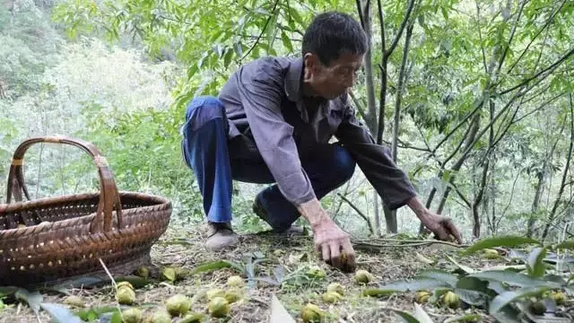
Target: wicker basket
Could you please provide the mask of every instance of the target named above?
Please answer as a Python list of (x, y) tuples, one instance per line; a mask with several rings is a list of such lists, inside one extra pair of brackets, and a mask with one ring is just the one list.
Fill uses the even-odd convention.
[[(130, 273), (139, 266), (148, 262), (151, 247), (165, 231), (169, 223), (172, 207), (170, 201), (157, 196), (127, 192), (118, 192), (114, 179), (105, 159), (94, 145), (82, 140), (64, 137), (43, 137), (26, 140), (15, 151), (8, 179), (7, 204), (0, 204), (0, 285), (27, 286), (42, 283), (47, 285), (74, 277), (88, 274), (96, 276), (104, 271), (99, 259), (103, 261), (112, 274), (119, 275)], [(31, 201), (23, 179), (22, 164), (24, 154), (31, 145), (42, 142), (72, 145), (81, 148), (92, 156), (99, 171), (100, 183), (100, 193), (77, 194), (54, 198), (48, 198)], [(23, 195), (27, 198), (27, 202), (22, 201)], [(16, 202), (10, 204), (13, 196)]]

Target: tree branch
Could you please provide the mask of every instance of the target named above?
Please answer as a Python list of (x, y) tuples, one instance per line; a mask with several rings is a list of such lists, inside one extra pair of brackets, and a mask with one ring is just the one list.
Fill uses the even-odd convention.
[(408, 6), (404, 19), (401, 23), (399, 30), (388, 49), (385, 53), (386, 56), (390, 56), (393, 52), (397, 45), (407, 24), (414, 6), (415, 0), (410, 0)]
[(507, 93), (511, 92), (523, 86), (528, 84), (531, 81), (537, 78), (544, 73), (553, 70), (565, 61), (571, 56), (574, 55), (574, 48), (567, 53), (562, 57), (548, 67), (535, 74), (535, 75), (522, 81), (518, 84), (509, 89), (504, 90), (499, 93), (499, 95), (503, 95)]
[(276, 9), (279, 2), (279, 0), (276, 0), (272, 9), (271, 14), (267, 19), (259, 35), (255, 41), (255, 42), (249, 49), (239, 60), (241, 61), (247, 57), (258, 44), (260, 41), (267, 28), (270, 21), (275, 14)]
[(344, 196), (342, 194), (338, 193), (336, 194), (342, 199), (352, 208), (356, 211), (358, 215), (366, 221), (368, 226), (371, 233), (371, 234), (375, 234), (375, 232), (370, 221), (366, 215), (362, 212), (350, 201)]
[(561, 10), (564, 5), (568, 0), (564, 0), (561, 4), (559, 8), (551, 15), (545, 24), (534, 36), (530, 41), (519, 57), (517, 59), (511, 66), (507, 72), (506, 73), (506, 74), (510, 74), (511, 72), (517, 65), (529, 49), (532, 44), (537, 38), (554, 20), (556, 16)]

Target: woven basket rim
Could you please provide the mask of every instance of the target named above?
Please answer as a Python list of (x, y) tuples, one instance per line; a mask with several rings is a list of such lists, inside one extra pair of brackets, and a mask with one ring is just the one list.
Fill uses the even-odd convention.
[[(26, 207), (26, 208), (40, 206), (57, 202), (76, 201), (92, 197), (100, 196), (100, 192), (88, 192), (86, 193), (82, 193), (65, 195), (54, 197), (44, 197), (30, 201), (12, 202), (8, 204), (4, 203), (0, 203), (0, 212), (9, 212), (19, 208)], [(171, 204), (171, 201), (166, 198), (156, 195), (145, 193), (126, 191), (119, 191), (120, 196), (127, 196), (145, 200), (149, 200), (161, 205), (162, 204)]]

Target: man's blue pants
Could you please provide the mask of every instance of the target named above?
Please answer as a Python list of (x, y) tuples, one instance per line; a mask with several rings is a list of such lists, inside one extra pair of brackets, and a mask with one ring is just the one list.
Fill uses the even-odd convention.
[[(246, 147), (237, 140), (228, 138), (229, 127), (223, 104), (216, 97), (204, 96), (193, 99), (186, 109), (186, 121), (182, 129), (183, 135), (182, 147), (184, 159), (189, 167), (194, 171), (203, 200), (203, 206), (209, 222), (230, 222), (232, 218), (231, 210), (232, 192), (232, 180), (253, 183), (267, 184), (276, 183), (262, 158), (255, 149), (255, 157), (250, 157)], [(320, 199), (349, 180), (353, 175), (356, 163), (347, 150), (338, 144), (325, 144), (317, 148), (320, 152), (313, 157), (300, 161), (310, 180), (316, 196)], [(275, 229), (287, 229), (300, 215), (295, 206), (285, 199), (276, 184), (263, 190), (257, 197), (267, 214), (269, 224)], [(251, 144), (252, 151), (256, 145)]]

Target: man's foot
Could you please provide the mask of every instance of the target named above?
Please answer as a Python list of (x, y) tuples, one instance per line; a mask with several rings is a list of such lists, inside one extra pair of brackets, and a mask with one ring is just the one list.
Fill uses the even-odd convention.
[(205, 243), (205, 246), (212, 251), (218, 251), (223, 249), (227, 247), (231, 247), (237, 244), (239, 240), (237, 234), (233, 232), (232, 228), (230, 223), (220, 223), (208, 222), (208, 237)]
[[(271, 233), (285, 235), (303, 235), (304, 233), (303, 228), (292, 224), (289, 228), (272, 228)], [(270, 224), (268, 220), (267, 212), (263, 206), (260, 200), (258, 195), (255, 199), (253, 205), (253, 211), (256, 215), (267, 223)]]

